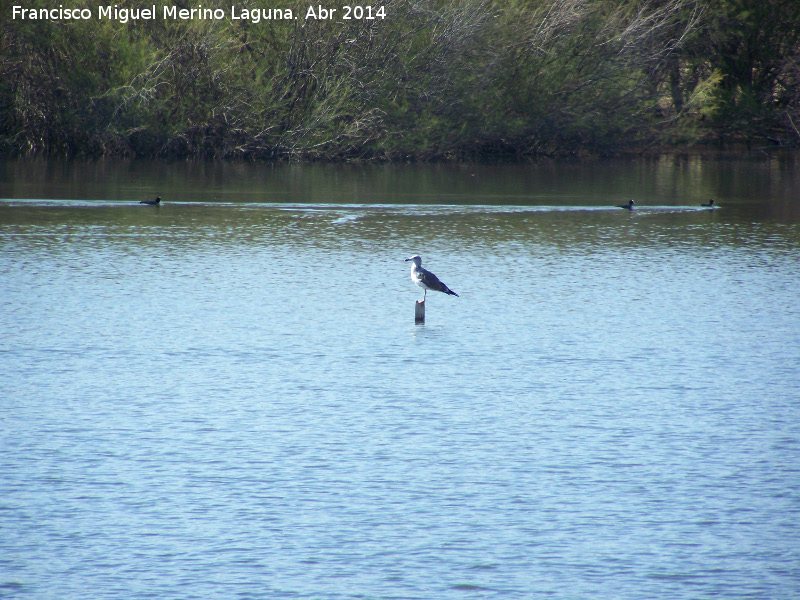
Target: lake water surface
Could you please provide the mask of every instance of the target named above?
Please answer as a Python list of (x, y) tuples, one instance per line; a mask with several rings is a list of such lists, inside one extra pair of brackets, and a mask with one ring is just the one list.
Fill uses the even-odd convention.
[[(772, 161), (709, 161), (697, 158), (618, 163), (492, 167), (356, 167), (173, 163), (0, 163), (0, 597), (40, 599), (373, 599), (579, 598), (670, 599), (722, 598), (795, 599), (800, 591), (800, 166)], [(430, 292), (426, 324), (414, 324), (414, 302), (422, 297), (402, 260), (416, 253), (459, 297)], [(158, 194), (165, 200), (158, 208), (137, 204)], [(633, 212), (613, 207), (631, 198), (638, 204)], [(701, 208), (713, 196), (720, 209)]]

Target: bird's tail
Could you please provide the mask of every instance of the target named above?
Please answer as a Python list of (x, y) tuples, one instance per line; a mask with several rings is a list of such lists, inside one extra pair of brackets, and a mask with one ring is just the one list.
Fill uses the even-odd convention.
[(453, 295), (457, 297), (459, 297), (458, 294), (448, 288), (446, 288), (445, 291), (445, 293), (449, 295)]

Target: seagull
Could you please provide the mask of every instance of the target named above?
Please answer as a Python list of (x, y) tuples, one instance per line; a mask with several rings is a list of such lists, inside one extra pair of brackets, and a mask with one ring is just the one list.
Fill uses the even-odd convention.
[(624, 205), (617, 205), (618, 208), (621, 208), (629, 210), (633, 210), (633, 207), (635, 203), (633, 199), (631, 199), (627, 205), (623, 204)]
[(715, 204), (713, 199), (710, 199), (708, 203), (702, 203), (701, 206), (703, 207), (712, 208), (716, 208)]
[(160, 197), (155, 198), (157, 199), (151, 200), (144, 200), (140, 202), (140, 204), (149, 205), (159, 205), (161, 201)]
[(426, 291), (425, 292), (423, 299), (424, 303), (426, 296), (428, 289), (442, 292), (446, 294), (458, 297), (458, 295), (447, 287), (444, 283), (440, 281), (436, 275), (421, 267), (422, 258), (418, 254), (405, 260), (405, 262), (412, 261), (411, 272), (411, 278), (414, 283)]

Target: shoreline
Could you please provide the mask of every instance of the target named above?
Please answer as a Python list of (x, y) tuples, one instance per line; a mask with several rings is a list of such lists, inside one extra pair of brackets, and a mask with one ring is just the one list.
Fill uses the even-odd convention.
[(653, 160), (672, 158), (700, 158), (706, 160), (800, 160), (800, 145), (763, 146), (759, 145), (734, 144), (721, 148), (716, 144), (695, 144), (690, 146), (664, 146), (620, 149), (616, 151), (594, 151), (589, 148), (555, 154), (545, 153), (457, 153), (449, 153), (438, 156), (422, 156), (410, 153), (387, 156), (336, 157), (293, 155), (263, 156), (254, 154), (230, 155), (187, 154), (65, 153), (42, 152), (28, 153), (0, 153), (0, 163), (5, 162), (52, 160), (70, 162), (74, 161), (83, 162), (108, 161), (130, 162), (149, 161), (163, 163), (185, 162), (214, 163), (312, 164), (415, 165), (455, 165), (464, 164), (509, 165), (553, 163)]

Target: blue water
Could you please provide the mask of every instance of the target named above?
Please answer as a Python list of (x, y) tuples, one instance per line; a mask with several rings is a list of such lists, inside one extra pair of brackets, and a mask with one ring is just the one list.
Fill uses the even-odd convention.
[[(157, 208), (105, 199), (11, 199), (0, 201), (0, 597), (30, 599), (115, 599), (606, 598), (657, 599), (734, 598), (787, 599), (800, 597), (800, 225), (743, 199), (713, 211), (664, 197), (635, 213), (613, 210), (588, 192), (583, 202), (436, 204), (354, 202), (347, 204), (168, 202)], [(416, 253), (459, 297), (428, 293), (425, 325), (414, 324), (414, 303), (423, 293), (411, 283), (404, 258)]]

